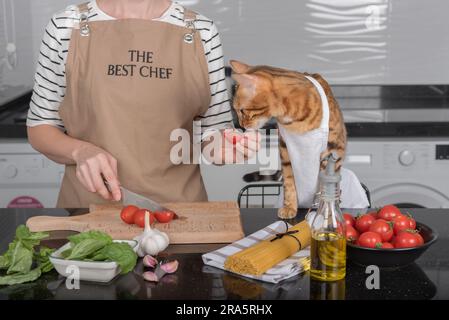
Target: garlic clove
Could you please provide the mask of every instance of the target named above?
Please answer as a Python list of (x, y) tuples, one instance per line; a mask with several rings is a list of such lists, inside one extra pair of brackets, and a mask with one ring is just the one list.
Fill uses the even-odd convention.
[(146, 255), (143, 259), (143, 263), (145, 267), (147, 267), (154, 268), (158, 263), (157, 259), (150, 255)]
[(161, 268), (165, 273), (170, 274), (175, 273), (177, 270), (179, 266), (179, 262), (176, 260), (161, 265)]
[(147, 271), (149, 272), (144, 272), (143, 275), (144, 280), (151, 282), (158, 282), (159, 280), (156, 274), (153, 272)]

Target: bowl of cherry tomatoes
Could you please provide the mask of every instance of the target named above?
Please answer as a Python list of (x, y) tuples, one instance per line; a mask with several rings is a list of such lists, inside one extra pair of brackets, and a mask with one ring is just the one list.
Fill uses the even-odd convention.
[(418, 222), (408, 213), (402, 213), (395, 205), (387, 205), (377, 211), (373, 211), (356, 217), (348, 213), (343, 214), (346, 226), (347, 250), (348, 260), (360, 265), (376, 265), (380, 267), (402, 267), (411, 264), (417, 259), (436, 241), (438, 237), (437, 233), (425, 224)]

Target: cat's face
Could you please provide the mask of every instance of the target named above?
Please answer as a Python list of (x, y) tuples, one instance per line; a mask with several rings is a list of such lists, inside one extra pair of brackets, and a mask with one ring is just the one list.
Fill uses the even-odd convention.
[(261, 129), (273, 116), (271, 112), (271, 105), (273, 100), (272, 85), (271, 81), (256, 72), (252, 72), (251, 67), (245, 64), (235, 61), (230, 61), (233, 72), (232, 78), (236, 81), (236, 90), (233, 102), (234, 108), (238, 116), (239, 122), (242, 127), (246, 129)]

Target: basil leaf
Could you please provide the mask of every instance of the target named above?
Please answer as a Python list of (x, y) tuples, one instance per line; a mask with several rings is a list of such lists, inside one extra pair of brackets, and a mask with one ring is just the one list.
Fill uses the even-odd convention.
[(11, 264), (8, 269), (7, 272), (8, 275), (15, 273), (25, 274), (29, 272), (31, 268), (33, 260), (33, 252), (29, 249), (25, 247), (21, 241), (18, 241), (12, 253), (12, 257)]
[(50, 261), (49, 256), (56, 250), (45, 247), (41, 247), (39, 253), (35, 254), (35, 258), (42, 273), (46, 273), (52, 270), (53, 269), (53, 265)]
[(44, 232), (30, 232), (28, 228), (24, 225), (19, 225), (16, 230), (16, 239), (22, 242), (24, 246), (30, 250), (31, 250), (35, 247), (33, 246), (39, 245), (40, 241), (45, 238), (49, 237), (49, 234)]
[(126, 243), (112, 243), (103, 248), (101, 251), (102, 254), (107, 257), (107, 260), (114, 261), (120, 266), (121, 270), (121, 274), (126, 274), (133, 270), (137, 262), (137, 255), (131, 247), (131, 246)]
[(7, 269), (10, 267), (12, 259), (12, 255), (15, 248), (18, 242), (19, 241), (15, 240), (8, 245), (8, 250), (1, 256), (0, 257), (0, 269)]
[(66, 259), (69, 260), (81, 260), (87, 257), (96, 252), (104, 247), (108, 244), (106, 240), (102, 239), (94, 239), (91, 238), (83, 240), (74, 246), (71, 253)]
[(40, 277), (41, 273), (41, 271), (39, 267), (32, 270), (25, 274), (16, 274), (0, 277), (0, 285), (11, 285), (20, 284), (22, 283), (34, 281)]
[(70, 236), (68, 238), (71, 243), (75, 245), (87, 239), (100, 240), (105, 241), (106, 244), (112, 243), (112, 237), (105, 233), (100, 231), (94, 231), (96, 230), (92, 231), (85, 232)]

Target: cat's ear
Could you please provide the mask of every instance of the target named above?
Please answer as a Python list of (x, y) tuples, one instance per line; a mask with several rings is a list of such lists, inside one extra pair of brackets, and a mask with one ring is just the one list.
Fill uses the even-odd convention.
[(235, 72), (232, 76), (233, 79), (237, 82), (239, 86), (246, 89), (251, 92), (254, 92), (256, 88), (257, 84), (257, 76), (253, 75), (243, 74), (235, 74)]
[(241, 74), (247, 73), (249, 71), (250, 67), (250, 66), (246, 64), (235, 60), (231, 60), (230, 63), (232, 69), (234, 73)]

